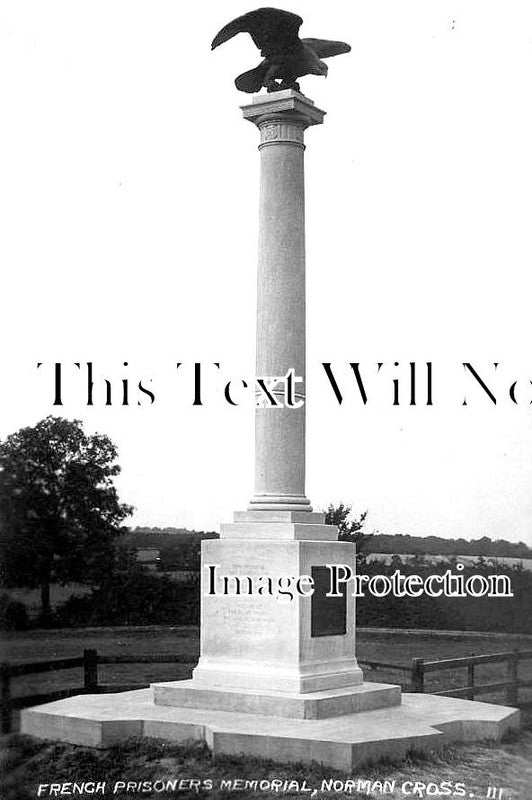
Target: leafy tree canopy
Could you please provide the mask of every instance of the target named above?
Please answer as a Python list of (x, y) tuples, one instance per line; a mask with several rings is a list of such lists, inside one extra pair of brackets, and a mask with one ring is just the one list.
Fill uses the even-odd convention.
[(86, 436), (79, 421), (50, 416), (31, 427), (22, 428), (0, 443), (0, 568), (5, 585), (41, 588), (43, 617), (49, 614), (49, 587), (51, 582), (101, 584), (112, 568), (115, 556), (114, 539), (125, 529), (120, 525), (133, 509), (119, 501), (113, 479), (119, 472), (116, 447), (107, 436), (99, 434)]
[(339, 541), (346, 541), (355, 544), (357, 549), (357, 560), (362, 560), (366, 558), (369, 550), (369, 544), (373, 537), (373, 534), (365, 534), (362, 529), (367, 515), (367, 511), (363, 512), (358, 519), (351, 519), (352, 507), (341, 502), (336, 506), (330, 503), (325, 513), (325, 520), (326, 524), (334, 525), (338, 527), (339, 533), (338, 537)]

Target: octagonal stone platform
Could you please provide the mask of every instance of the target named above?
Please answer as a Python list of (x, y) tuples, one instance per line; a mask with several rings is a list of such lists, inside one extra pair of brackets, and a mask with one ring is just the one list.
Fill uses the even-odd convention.
[(409, 752), (431, 752), (450, 742), (464, 742), (500, 739), (505, 733), (519, 729), (519, 710), (502, 706), (425, 694), (402, 694), (402, 704), (384, 709), (345, 714), (324, 719), (300, 719), (208, 709), (197, 709), (155, 705), (151, 688), (115, 694), (82, 695), (21, 711), (21, 732), (42, 738), (59, 740), (76, 744), (103, 747), (112, 745), (131, 736), (157, 737), (176, 742), (204, 740), (214, 755), (253, 756), (285, 763), (309, 763), (314, 761), (333, 768), (348, 771), (363, 764), (385, 758), (401, 759)]

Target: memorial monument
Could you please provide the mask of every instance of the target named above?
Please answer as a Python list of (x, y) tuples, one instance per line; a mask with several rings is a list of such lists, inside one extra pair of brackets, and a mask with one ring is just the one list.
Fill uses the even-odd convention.
[[(421, 694), (402, 694), (399, 686), (365, 682), (355, 654), (355, 605), (351, 591), (329, 598), (329, 564), (346, 564), (355, 572), (355, 546), (339, 541), (336, 527), (325, 524), (324, 514), (314, 512), (305, 493), (305, 282), (304, 139), (306, 129), (322, 124), (325, 114), (300, 92), (296, 79), (305, 74), (325, 75), (328, 69), (322, 59), (350, 51), (347, 43), (299, 38), (300, 16), (267, 7), (247, 14), (226, 25), (213, 40), (213, 49), (240, 32), (248, 32), (264, 57), (260, 65), (236, 78), (236, 88), (251, 94), (267, 88), (242, 107), (243, 117), (258, 127), (261, 168), (259, 214), (256, 363), (257, 377), (297, 376), (292, 403), (257, 407), (255, 431), (255, 491), (247, 509), (235, 512), (234, 521), (221, 525), (221, 539), (202, 542), (201, 654), (192, 679), (154, 684), (150, 689), (111, 695), (82, 696), (23, 711), (21, 727), (24, 732), (83, 744), (106, 745), (136, 733), (176, 740), (203, 738), (215, 753), (248, 754), (286, 762), (319, 762), (345, 770), (370, 759), (402, 756), (411, 749), (428, 750), (448, 741), (499, 737), (508, 729), (519, 727), (519, 712), (505, 707)], [(312, 578), (290, 600), (252, 589), (282, 576)], [(285, 393), (273, 389), (282, 401)]]

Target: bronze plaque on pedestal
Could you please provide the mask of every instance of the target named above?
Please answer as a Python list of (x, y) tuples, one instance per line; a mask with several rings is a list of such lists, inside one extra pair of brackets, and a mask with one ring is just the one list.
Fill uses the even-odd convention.
[(311, 637), (338, 635), (345, 635), (347, 631), (347, 608), (346, 585), (344, 584), (340, 587), (341, 597), (326, 597), (330, 589), (330, 571), (327, 567), (317, 566), (311, 568), (311, 576), (314, 582), (314, 592), (311, 596)]

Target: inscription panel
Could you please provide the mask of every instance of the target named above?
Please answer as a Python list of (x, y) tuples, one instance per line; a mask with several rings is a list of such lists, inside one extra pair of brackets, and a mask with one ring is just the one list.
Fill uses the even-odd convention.
[(330, 587), (330, 570), (323, 566), (312, 566), (311, 575), (314, 581), (314, 591), (311, 597), (311, 637), (342, 635), (347, 634), (347, 602), (346, 585), (341, 585), (342, 597), (326, 597)]
[(232, 631), (234, 636), (243, 635), (263, 641), (264, 636), (264, 632), (270, 622), (272, 622), (271, 605), (269, 608), (264, 602), (260, 603), (256, 602), (254, 598), (246, 598), (238, 596), (235, 604), (226, 603), (219, 611), (217, 618), (217, 624)]

